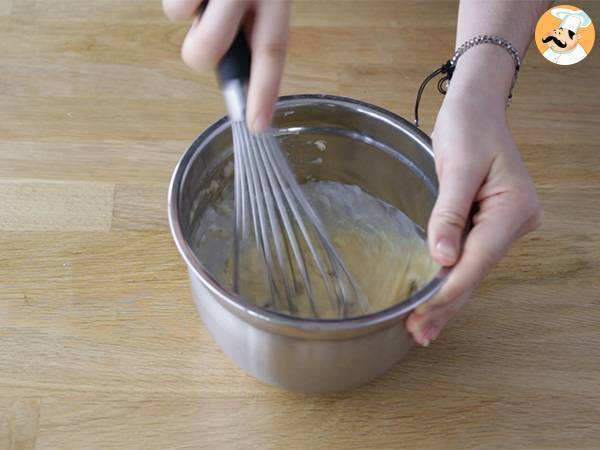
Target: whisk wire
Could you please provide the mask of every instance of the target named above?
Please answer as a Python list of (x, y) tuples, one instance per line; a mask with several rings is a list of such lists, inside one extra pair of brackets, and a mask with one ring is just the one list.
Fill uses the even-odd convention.
[(269, 244), (269, 236), (271, 235), (264, 212), (268, 208), (265, 202), (264, 191), (260, 185), (260, 169), (252, 157), (251, 153), (253, 146), (252, 138), (243, 123), (241, 128), (244, 144), (245, 144), (241, 150), (242, 159), (245, 170), (248, 170), (246, 177), (249, 183), (250, 196), (250, 206), (253, 213), (254, 235), (258, 252), (263, 255), (263, 261), (266, 265), (267, 280), (271, 291), (271, 296), (272, 306), (276, 308), (278, 307), (277, 303), (282, 296), (276, 278), (278, 275), (276, 267), (273, 260), (272, 248)]
[[(246, 178), (246, 172), (244, 169), (244, 159), (240, 149), (234, 160), (234, 196), (235, 200), (234, 205), (235, 209), (234, 232), (235, 240), (234, 238), (233, 271), (233, 291), (240, 294), (239, 277), (239, 269), (240, 249), (241, 241), (248, 237), (247, 211), (249, 199), (247, 193), (248, 180)], [(243, 144), (239, 122), (232, 122), (232, 129), (234, 148), (243, 149)]]
[[(251, 172), (250, 162), (248, 158), (247, 151), (249, 144), (244, 134), (244, 127), (242, 123), (234, 121), (232, 125), (234, 137), (234, 147), (237, 142), (236, 153), (234, 158), (239, 161), (238, 167), (239, 173), (235, 173), (235, 178), (240, 180), (241, 186), (246, 187), (247, 197), (235, 198), (236, 210), (242, 217), (236, 216), (235, 223), (245, 223), (247, 219), (243, 212), (244, 206), (237, 207), (238, 204), (242, 205), (246, 204), (249, 208), (251, 221), (257, 249), (258, 253), (263, 257), (262, 261), (268, 265), (268, 257), (264, 252), (265, 247), (262, 242), (263, 236), (259, 214), (262, 207), (258, 205), (259, 197), (257, 194), (258, 190), (255, 185), (256, 178), (252, 176)], [(235, 233), (235, 238), (234, 249), (236, 248), (240, 251), (241, 244), (249, 235), (249, 231), (246, 227), (246, 230), (240, 229), (241, 236)], [(239, 280), (239, 252), (234, 263), (234, 286), (239, 287), (236, 292), (240, 293)], [(274, 285), (271, 281), (272, 272), (265, 267), (271, 291), (271, 297), (274, 298), (278, 295), (274, 290)], [(240, 187), (237, 193), (241, 195), (242, 187)]]
[[(248, 247), (250, 237), (254, 237), (257, 253), (261, 257), (271, 295), (271, 307), (278, 309), (286, 308), (291, 313), (305, 293), (313, 317), (320, 317), (315, 294), (322, 294), (315, 287), (323, 285), (338, 317), (346, 317), (349, 305), (359, 305), (368, 313), (368, 306), (326, 233), (323, 225), (305, 197), (276, 139), (271, 131), (258, 135), (251, 134), (246, 125), (247, 86), (250, 75), (251, 53), (243, 32), (239, 29), (233, 43), (218, 63), (218, 75), (233, 131), (235, 170), (234, 200), (235, 204), (234, 237), (234, 289), (239, 293), (241, 289), (240, 265), (243, 251)], [(302, 287), (297, 277), (295, 268), (300, 275)]]
[[(264, 136), (260, 138), (261, 146), (261, 156), (269, 177), (272, 179), (272, 186), (276, 187), (274, 191), (278, 210), (280, 214), (298, 269), (302, 278), (312, 314), (316, 317), (318, 317), (311, 281), (308, 272), (305, 260), (297, 238), (296, 231), (293, 226), (288, 213), (289, 209), (293, 209), (293, 203), (290, 202), (286, 195), (289, 191), (286, 187), (285, 179), (280, 172), (278, 167), (274, 164), (273, 157), (273, 152)], [(296, 285), (292, 260), (288, 255), (292, 276)]]
[[(286, 273), (286, 267), (290, 262), (286, 263), (284, 251), (285, 246), (277, 213), (278, 211), (280, 216), (284, 212), (275, 208), (275, 202), (273, 193), (277, 191), (277, 186), (272, 184), (268, 177), (268, 171), (259, 169), (264, 164), (260, 155), (263, 150), (260, 146), (260, 140), (250, 135), (250, 139), (256, 144), (249, 147), (249, 156), (253, 167), (258, 175), (259, 186), (263, 195), (262, 202), (268, 220), (264, 221), (263, 230), (268, 229), (268, 235), (263, 240), (263, 244), (267, 248), (266, 252), (271, 253), (270, 260), (273, 265), (269, 268), (273, 270), (274, 280), (283, 285), (288, 310), (292, 312), (293, 280), (290, 285), (290, 277)], [(272, 251), (272, 246), (267, 245), (269, 237), (271, 237), (275, 248), (274, 255)], [(276, 258), (277, 264), (274, 263)]]
[[(329, 298), (336, 299), (338, 311), (341, 315), (344, 312), (340, 310), (339, 291), (335, 288), (338, 280), (331, 276), (335, 273), (330, 261), (329, 255), (325, 252), (321, 255), (318, 251), (314, 243), (314, 239), (311, 235), (302, 214), (302, 209), (306, 213), (306, 204), (308, 204), (302, 192), (296, 188), (295, 178), (281, 152), (275, 151), (270, 151), (266, 153), (270, 159), (271, 164), (270, 168), (277, 177), (279, 181), (279, 185), (287, 204), (293, 215), (297, 225), (301, 232), (304, 241), (321, 276), (324, 286), (328, 292)], [(310, 285), (310, 279), (308, 271), (304, 262), (300, 267), (301, 275), (309, 287)], [(321, 223), (312, 221), (320, 241), (324, 238), (324, 233), (322, 233), (316, 228)], [(268, 145), (277, 145), (273, 136), (263, 137), (263, 139), (271, 141)], [(314, 308), (314, 298), (311, 291), (310, 301)], [(325, 268), (324, 261), (329, 267), (329, 269)]]
[[(315, 211), (305, 197), (275, 137), (270, 133), (255, 135), (251, 134), (243, 121), (233, 121), (234, 158), (235, 178), (234, 185), (235, 207), (234, 236), (234, 290), (239, 293), (240, 287), (240, 259), (243, 248), (241, 242), (253, 235), (258, 254), (262, 257), (271, 298), (271, 306), (280, 310), (284, 309), (293, 314), (297, 309), (296, 303), (304, 293), (312, 317), (320, 316), (315, 295), (313, 275), (318, 277), (339, 317), (347, 317), (350, 304), (357, 303), (366, 312), (370, 311), (370, 307), (328, 237), (323, 224)], [(305, 256), (306, 248), (310, 257), (310, 263), (317, 269), (312, 274)], [(248, 220), (252, 227), (252, 235), (249, 230)]]

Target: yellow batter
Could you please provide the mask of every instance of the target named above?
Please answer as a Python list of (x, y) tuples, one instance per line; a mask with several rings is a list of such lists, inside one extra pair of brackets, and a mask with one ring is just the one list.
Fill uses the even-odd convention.
[[(369, 312), (358, 303), (347, 304), (347, 316), (354, 316), (385, 309), (403, 300), (431, 280), (439, 268), (430, 257), (425, 241), (420, 237), (413, 222), (401, 212), (357, 187), (334, 182), (319, 181), (307, 183), (303, 187), (308, 199), (319, 214), (330, 236), (340, 255), (369, 304)], [(210, 208), (204, 213), (195, 236), (195, 247), (201, 261), (222, 283), (231, 289), (232, 279), (231, 225), (233, 218), (233, 201), (230, 194), (214, 208)], [(299, 294), (294, 295), (291, 302), (281, 298), (273, 304), (262, 261), (252, 244), (243, 246), (240, 267), (240, 294), (259, 306), (274, 309), (282, 313), (305, 317), (314, 317), (302, 283), (295, 284)], [(308, 256), (307, 263), (311, 277), (318, 318), (338, 318), (339, 310), (334, 298), (328, 295), (320, 275)]]

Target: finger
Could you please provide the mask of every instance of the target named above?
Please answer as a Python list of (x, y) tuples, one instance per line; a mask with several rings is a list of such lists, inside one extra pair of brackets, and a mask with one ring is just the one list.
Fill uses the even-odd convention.
[(196, 70), (202, 70), (214, 68), (231, 45), (239, 28), (241, 20), (251, 3), (247, 1), (221, 1), (209, 2), (202, 16), (196, 19), (185, 38), (182, 48), (182, 58), (185, 63)]
[(247, 116), (248, 125), (253, 132), (262, 132), (269, 126), (274, 111), (282, 76), (288, 39), (290, 5), (287, 0), (273, 1), (263, 1), (259, 3), (255, 16), (251, 43), (253, 55), (248, 95)]
[(412, 335), (414, 340), (419, 344), (427, 347), (431, 341), (436, 339), (442, 330), (446, 325), (460, 310), (469, 299), (471, 292), (467, 292), (454, 301), (449, 303), (432, 307), (427, 312), (421, 313), (414, 311), (408, 318), (406, 324), (407, 329)]
[(430, 252), (435, 260), (442, 265), (449, 266), (454, 265), (459, 258), (461, 238), (473, 201), (478, 190), (485, 177), (485, 169), (468, 162), (459, 158), (455, 158), (441, 162), (439, 173), (439, 193), (428, 224), (428, 240)]
[(202, 1), (203, 0), (163, 0), (162, 2), (163, 10), (168, 18), (172, 21), (178, 21), (188, 19), (195, 16)]
[(427, 346), (431, 340), (435, 339), (450, 319), (455, 316), (469, 298), (472, 291), (507, 251), (511, 243), (519, 232), (520, 226), (515, 226), (515, 222), (510, 219), (515, 217), (514, 208), (504, 208), (500, 205), (478, 216), (477, 224), (469, 234), (462, 253), (460, 260), (452, 270), (446, 283), (438, 294), (431, 300), (418, 307), (411, 315), (407, 321), (407, 328), (418, 344)]
[(460, 260), (453, 268), (448, 277), (447, 281), (433, 300), (421, 306), (416, 310), (422, 314), (429, 308), (441, 304), (450, 303), (478, 285), (489, 272), (507, 252), (511, 244), (523, 231), (523, 225), (528, 219), (529, 213), (524, 213), (518, 204), (518, 199), (510, 195), (489, 198), (486, 203), (482, 203), (482, 208), (475, 217), (475, 225), (467, 237)]
[(512, 187), (508, 191), (497, 182), (499, 174), (492, 166), (486, 183), (477, 194), (480, 209), (473, 218), (474, 226), (467, 237), (460, 260), (451, 271), (447, 281), (438, 294), (431, 300), (417, 308), (418, 313), (424, 313), (433, 306), (450, 302), (475, 288), (504, 255), (515, 240), (541, 226), (543, 214), (535, 188), (523, 166), (516, 166), (508, 171), (503, 183)]

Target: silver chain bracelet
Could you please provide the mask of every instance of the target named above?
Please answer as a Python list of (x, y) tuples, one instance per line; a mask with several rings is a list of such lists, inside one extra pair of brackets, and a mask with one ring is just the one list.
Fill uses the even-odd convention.
[(500, 36), (492, 35), (482, 35), (470, 39), (458, 47), (451, 59), (426, 77), (419, 88), (415, 104), (415, 125), (419, 127), (418, 109), (423, 91), (430, 80), (440, 74), (445, 75), (437, 82), (438, 91), (445, 95), (448, 89), (449, 83), (452, 77), (454, 70), (459, 59), (467, 50), (480, 44), (494, 44), (506, 49), (512, 57), (515, 64), (515, 70), (506, 105), (509, 106), (512, 100), (512, 92), (517, 79), (521, 64), (521, 59), (517, 50), (509, 41)]

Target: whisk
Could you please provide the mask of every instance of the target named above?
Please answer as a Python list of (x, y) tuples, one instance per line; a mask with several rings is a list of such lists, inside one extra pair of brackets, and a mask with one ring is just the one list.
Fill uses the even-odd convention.
[[(245, 123), (246, 87), (249, 78), (251, 57), (244, 33), (240, 30), (230, 48), (218, 65), (218, 78), (225, 99), (233, 133), (234, 167), (234, 211), (233, 290), (240, 294), (240, 261), (241, 243), (249, 239), (253, 241), (264, 265), (271, 298), (269, 306), (275, 310), (288, 311), (293, 314), (300, 309), (300, 302), (307, 301), (311, 317), (322, 317), (323, 301), (328, 302), (339, 318), (347, 317), (351, 309), (363, 313), (370, 312), (369, 304), (351, 275), (329, 237), (322, 222), (302, 191), (272, 131), (257, 135), (250, 132)], [(329, 299), (323, 299), (320, 295), (326, 295)]]

